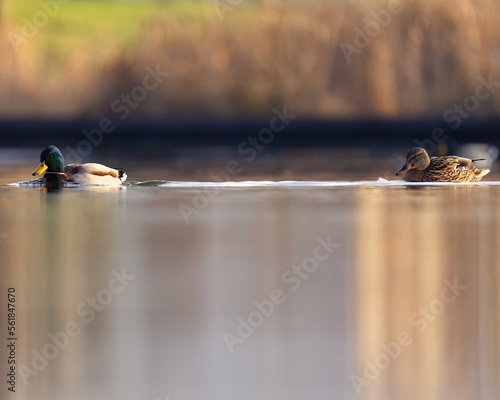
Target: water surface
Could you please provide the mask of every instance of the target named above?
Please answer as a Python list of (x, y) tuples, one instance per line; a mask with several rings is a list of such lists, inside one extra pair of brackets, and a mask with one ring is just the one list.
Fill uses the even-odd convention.
[[(18, 363), (26, 373), (17, 372), (17, 399), (293, 399), (491, 399), (500, 397), (499, 289), (500, 225), (498, 216), (500, 187), (493, 185), (404, 185), (370, 181), (360, 184), (319, 181), (274, 183), (271, 175), (266, 182), (239, 183), (219, 185), (196, 182), (157, 182), (153, 185), (134, 185), (121, 188), (85, 187), (48, 191), (42, 188), (8, 186), (4, 184), (27, 179), (4, 170), (0, 184), (0, 256), (2, 297), (11, 286), (17, 294)], [(5, 330), (7, 317), (3, 306), (0, 325)], [(6, 371), (6, 354), (0, 364)]]

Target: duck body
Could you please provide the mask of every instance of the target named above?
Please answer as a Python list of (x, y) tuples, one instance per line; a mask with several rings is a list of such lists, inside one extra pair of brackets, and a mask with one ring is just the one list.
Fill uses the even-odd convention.
[(128, 176), (123, 170), (110, 168), (104, 165), (95, 163), (75, 164), (71, 164), (64, 166), (64, 159), (60, 151), (56, 146), (50, 145), (43, 150), (40, 157), (40, 165), (33, 173), (34, 176), (45, 172), (44, 179), (49, 182), (61, 181), (66, 182), (72, 182), (82, 184), (113, 186), (121, 186)]
[(407, 155), (406, 161), (405, 165), (396, 172), (396, 176), (403, 174), (403, 180), (410, 182), (478, 182), (491, 171), (488, 169), (478, 169), (473, 165), (476, 160), (455, 156), (429, 157), (424, 148), (413, 148)]

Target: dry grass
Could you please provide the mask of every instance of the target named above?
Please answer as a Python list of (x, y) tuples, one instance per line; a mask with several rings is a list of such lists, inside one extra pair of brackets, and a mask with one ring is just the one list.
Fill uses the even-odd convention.
[[(15, 53), (6, 36), (12, 28), (10, 21), (4, 21), (0, 45), (0, 108), (2, 116), (15, 115), (70, 116), (91, 115), (97, 117), (110, 114), (110, 103), (142, 82), (145, 67), (159, 65), (171, 75), (133, 111), (133, 115), (170, 116), (175, 115), (239, 116), (268, 114), (271, 108), (284, 105), (293, 112), (302, 116), (336, 117), (373, 115), (385, 117), (439, 115), (455, 103), (474, 93), (480, 75), (500, 81), (500, 39), (497, 20), (499, 8), (496, 0), (441, 0), (434, 2), (425, 0), (401, 1), (402, 12), (393, 15), (389, 24), (348, 63), (340, 47), (341, 43), (353, 44), (355, 26), (364, 30), (373, 10), (387, 9), (387, 1), (350, 2), (325, 0), (310, 1), (244, 1), (221, 19), (212, 5), (205, 2), (197, 13), (181, 15), (165, 7), (164, 11), (144, 22), (137, 40), (126, 46), (109, 46), (103, 51), (95, 51), (95, 44), (84, 40), (76, 42), (72, 50), (57, 56), (36, 44), (35, 38)], [(481, 102), (477, 115), (500, 114), (500, 96), (495, 92), (490, 98)]]

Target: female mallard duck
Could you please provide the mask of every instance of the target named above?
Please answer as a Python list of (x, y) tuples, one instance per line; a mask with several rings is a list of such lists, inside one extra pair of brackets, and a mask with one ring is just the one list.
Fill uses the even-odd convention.
[(481, 170), (473, 166), (474, 161), (479, 161), (479, 159), (474, 160), (457, 156), (429, 157), (425, 149), (421, 148), (412, 148), (407, 155), (405, 165), (396, 172), (396, 176), (404, 173), (403, 180), (411, 182), (476, 182), (481, 180), (483, 176), (489, 173), (489, 169)]
[(64, 159), (58, 148), (54, 145), (50, 145), (43, 150), (40, 156), (40, 166), (31, 174), (34, 176), (45, 172), (44, 178), (48, 181), (65, 181), (86, 184), (99, 185), (116, 186), (121, 185), (126, 180), (127, 176), (125, 172), (120, 169), (113, 169), (100, 164), (93, 163), (77, 164), (70, 164), (64, 167)]

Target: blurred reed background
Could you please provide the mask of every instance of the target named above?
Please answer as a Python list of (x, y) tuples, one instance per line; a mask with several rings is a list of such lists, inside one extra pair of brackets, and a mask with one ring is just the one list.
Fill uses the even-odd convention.
[[(167, 82), (151, 92), (139, 106), (131, 111), (133, 116), (262, 116), (278, 104), (283, 104), (301, 116), (328, 117), (380, 116), (385, 117), (423, 116), (440, 114), (456, 101), (474, 93), (479, 76), (496, 78), (500, 69), (500, 37), (498, 33), (498, 2), (491, 0), (389, 1), (259, 1), (245, 0), (234, 6), (218, 1), (72, 1), (61, 5), (55, 0), (57, 11), (42, 24), (44, 18), (34, 16), (42, 9), (40, 2), (21, 0), (4, 0), (1, 13), (0, 56), (0, 116), (77, 117), (82, 116), (99, 117), (109, 114), (110, 102), (143, 80), (146, 66), (159, 66), (170, 75)], [(348, 61), (342, 49), (342, 43), (353, 46), (357, 27), (364, 33), (377, 12), (387, 10), (390, 4), (399, 4), (398, 13), (390, 13), (390, 22)], [(499, 114), (500, 106), (498, 95), (483, 101), (475, 116)], [(37, 22), (40, 26), (32, 38), (19, 41), (27, 24)]]

